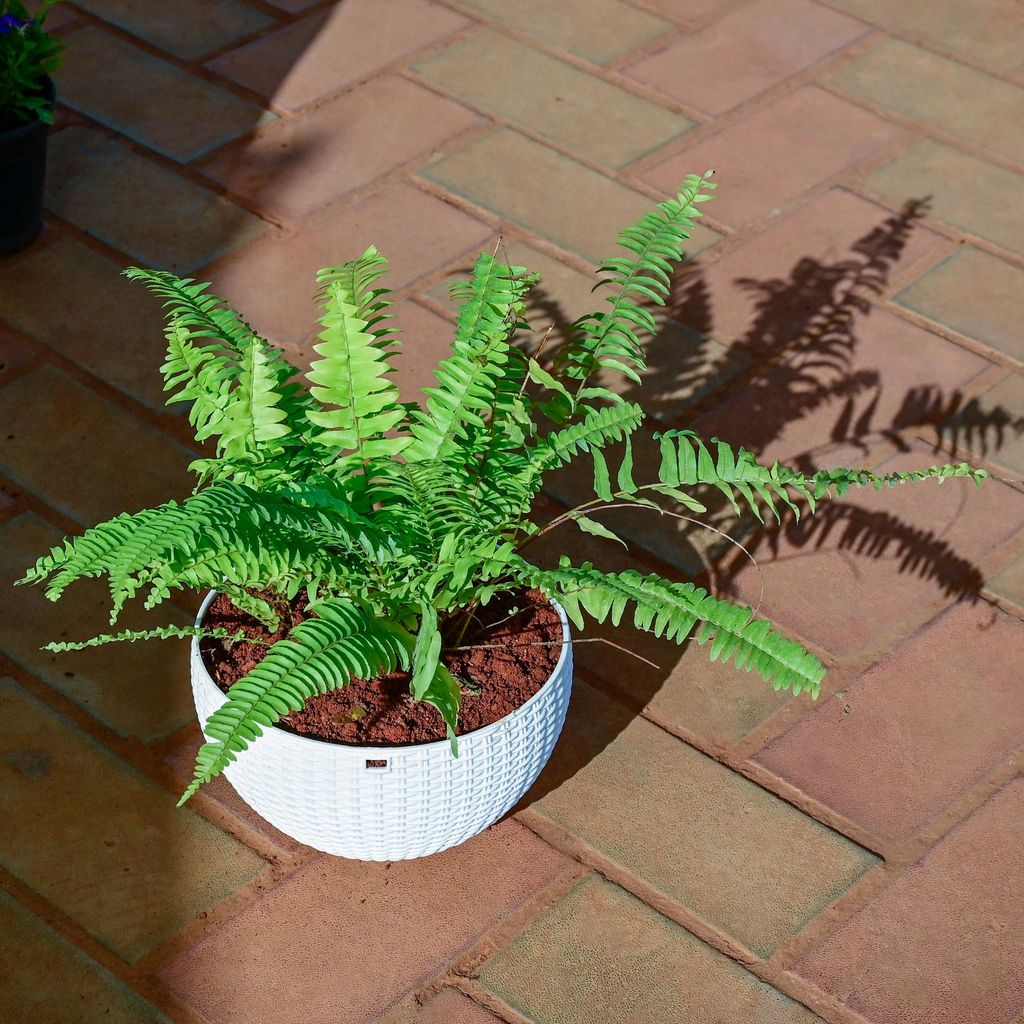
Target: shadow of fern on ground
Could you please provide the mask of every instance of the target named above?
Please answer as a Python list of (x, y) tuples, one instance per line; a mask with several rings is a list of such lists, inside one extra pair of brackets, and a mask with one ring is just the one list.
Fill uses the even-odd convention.
[[(772, 461), (777, 457), (807, 473), (841, 464), (877, 465), (876, 450), (884, 440), (907, 452), (912, 438), (934, 431), (939, 443), (967, 447), (987, 456), (1024, 430), (1024, 418), (1000, 406), (986, 407), (960, 390), (923, 382), (895, 400), (888, 394), (884, 355), (877, 366), (859, 364), (862, 324), (877, 311), (871, 300), (884, 293), (920, 216), (927, 210), (927, 200), (915, 200), (855, 241), (841, 258), (829, 261), (805, 257), (796, 261), (787, 277), (738, 279), (735, 283), (756, 299), (748, 328), (719, 355), (715, 356), (715, 299), (699, 267), (682, 275), (672, 316), (686, 322), (699, 340), (689, 349), (673, 351), (665, 342), (672, 330), (663, 331), (649, 347), (650, 366), (642, 387), (626, 389), (625, 397), (662, 411), (662, 418), (673, 427), (694, 427), (704, 438), (720, 437)], [(830, 506), (795, 530), (786, 529), (792, 543), (821, 545), (835, 533), (829, 522), (842, 520), (846, 537), (857, 536), (856, 550), (864, 557), (889, 557), (895, 550), (898, 520), (845, 505)], [(953, 593), (953, 579), (961, 577), (964, 593), (978, 593), (981, 575), (925, 530), (905, 524), (902, 544), (915, 537), (920, 550), (912, 559), (901, 547), (896, 557), (917, 574), (943, 581), (944, 593)], [(666, 398), (690, 391), (698, 367), (713, 381), (728, 380), (728, 385), (696, 398), (671, 420), (665, 416)], [(720, 504), (709, 519), (715, 527), (740, 538), (759, 525)], [(766, 529), (746, 544), (770, 548), (774, 531)], [(792, 448), (794, 439), (809, 439), (813, 447)], [(749, 366), (737, 373), (736, 366), (745, 357)], [(932, 373), (933, 366), (921, 365), (921, 374)], [(882, 417), (883, 405), (894, 411)]]
[[(796, 435), (814, 445), (788, 452), (782, 460), (808, 473), (842, 464), (873, 466), (897, 452), (956, 444), (987, 455), (1024, 432), (1024, 418), (1003, 407), (985, 407), (959, 389), (924, 382), (895, 397), (888, 394), (885, 357), (875, 366), (863, 364), (862, 326), (878, 309), (871, 300), (883, 294), (928, 202), (919, 199), (872, 228), (835, 261), (801, 257), (786, 276), (734, 281), (756, 299), (749, 325), (731, 342), (716, 336), (715, 295), (700, 264), (688, 266), (679, 275), (671, 309), (659, 314), (659, 334), (646, 345), (649, 366), (641, 387), (626, 387), (622, 395), (646, 408), (651, 429), (691, 427), (707, 439), (716, 436), (770, 458)], [(755, 559), (784, 561), (810, 556), (826, 547), (860, 559), (890, 560), (897, 572), (931, 582), (947, 598), (975, 599), (985, 582), (981, 570), (938, 530), (856, 503), (825, 503), (813, 517), (785, 515), (781, 524), (764, 526), (748, 515), (740, 518), (718, 493), (700, 496), (710, 509), (704, 518), (714, 528), (742, 541)], [(651, 702), (686, 651), (622, 627), (593, 630), (592, 636), (605, 635), (659, 664), (658, 670), (598, 644), (577, 647), (577, 660), (589, 677), (632, 709), (627, 713), (571, 722), (569, 727), (587, 732), (587, 738), (565, 745), (524, 803), (534, 803), (582, 769)], [(652, 546), (663, 559), (688, 545), (706, 554), (705, 568), (692, 574), (698, 583), (737, 597), (736, 579), (750, 566), (748, 556), (712, 534), (710, 544), (695, 539), (699, 528), (689, 525), (665, 539), (677, 526), (648, 513), (656, 524), (640, 533), (636, 514), (612, 512), (601, 520), (631, 543), (629, 557), (610, 542), (556, 532), (538, 556), (549, 560), (566, 550), (575, 560), (586, 557), (614, 569), (638, 560), (642, 572)], [(532, 295), (530, 323), (541, 334), (552, 322), (563, 335), (573, 319), (540, 283)], [(549, 492), (559, 501), (584, 500), (590, 491), (589, 468), (582, 459), (573, 477)], [(930, 444), (913, 441), (931, 432), (939, 439)], [(616, 673), (628, 680), (628, 686), (606, 682)], [(637, 478), (645, 474), (639, 453)], [(686, 558), (668, 558), (685, 567)], [(934, 368), (921, 364), (922, 376)], [(733, 684), (722, 675), (723, 688)]]

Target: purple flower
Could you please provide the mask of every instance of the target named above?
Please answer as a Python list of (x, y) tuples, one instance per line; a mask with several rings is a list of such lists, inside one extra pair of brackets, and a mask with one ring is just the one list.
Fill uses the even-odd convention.
[(22, 20), (10, 14), (0, 16), (0, 36), (9, 34), (14, 30), (23, 28), (32, 23), (28, 20)]

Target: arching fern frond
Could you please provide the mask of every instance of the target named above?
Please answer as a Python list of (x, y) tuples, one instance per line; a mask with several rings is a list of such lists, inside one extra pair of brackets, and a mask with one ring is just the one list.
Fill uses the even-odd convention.
[[(635, 254), (635, 259), (616, 257), (605, 260), (598, 271), (606, 275), (601, 283), (616, 286), (616, 292), (608, 299), (610, 310), (584, 315), (570, 329), (571, 340), (558, 354), (556, 365), (562, 375), (577, 384), (577, 393), (581, 395), (590, 379), (598, 369), (618, 371), (637, 384), (647, 364), (637, 328), (655, 334), (657, 326), (650, 312), (638, 303), (647, 302), (664, 305), (670, 289), (673, 264), (682, 257), (681, 248), (700, 213), (696, 204), (706, 201), (714, 187), (705, 177), (692, 175), (686, 178), (676, 197), (659, 204), (619, 236), (619, 244)], [(597, 388), (602, 397), (615, 401), (615, 393)]]
[(240, 355), (256, 336), (251, 326), (221, 298), (209, 292), (210, 283), (198, 283), (190, 278), (181, 278), (169, 272), (133, 267), (129, 267), (122, 273), (130, 280), (142, 282), (151, 292), (164, 300), (164, 306), (170, 325), (186, 331), (189, 342), (203, 344), (213, 341), (221, 348)]
[(411, 461), (426, 461), (446, 457), (468, 436), (471, 429), (484, 429), (492, 419), (501, 399), (514, 397), (525, 375), (526, 361), (509, 343), (510, 336), (523, 324), (523, 297), (536, 278), (525, 273), (525, 268), (507, 265), (482, 252), (475, 262), (470, 280), (453, 286), (453, 296), (462, 300), (457, 319), (452, 354), (441, 362), (436, 372), (437, 386), (424, 388), (425, 410), (413, 412), (411, 430), (414, 439), (406, 454)]
[(328, 509), (303, 509), (235, 483), (218, 483), (179, 503), (174, 501), (132, 515), (124, 514), (90, 529), (39, 558), (19, 583), (48, 582), (46, 596), (55, 602), (70, 583), (79, 578), (108, 575), (112, 599), (111, 623), (115, 622), (122, 607), (145, 583), (153, 587), (158, 598), (164, 598), (172, 586), (218, 586), (224, 578), (252, 587), (296, 577), (342, 576), (341, 565), (357, 575), (361, 570), (361, 538), (368, 530), (344, 512)]
[(202, 441), (221, 432), (225, 410), (230, 401), (230, 390), (237, 373), (237, 366), (215, 346), (197, 347), (190, 339), (188, 330), (184, 327), (172, 324), (167, 331), (168, 348), (162, 371), (165, 383), (164, 390), (170, 393), (166, 405), (182, 402), (192, 402), (188, 414), (189, 423), (195, 428), (196, 441)]
[(479, 478), (475, 500), (501, 522), (524, 529), (530, 525), (522, 520), (539, 491), (546, 473), (568, 463), (583, 451), (593, 453), (628, 436), (642, 423), (644, 414), (638, 405), (624, 402), (614, 405), (585, 409), (579, 422), (547, 434), (531, 448), (505, 454), (501, 460), (495, 460)]
[(582, 421), (549, 434), (531, 451), (531, 473), (538, 474), (571, 461), (577, 454), (602, 448), (619, 441), (633, 433), (643, 423), (644, 415), (642, 408), (637, 404), (624, 402), (615, 405), (586, 409)]
[(245, 635), (243, 630), (233, 631), (222, 629), (191, 626), (187, 627), (171, 626), (164, 626), (146, 630), (124, 630), (114, 634), (104, 634), (81, 641), (64, 641), (48, 643), (41, 649), (56, 653), (84, 650), (113, 643), (126, 642), (130, 643), (156, 639), (171, 639), (212, 638), (233, 641), (242, 641)]
[(850, 489), (868, 486), (881, 489), (915, 481), (934, 480), (940, 482), (953, 477), (969, 478), (978, 484), (990, 474), (965, 463), (939, 465), (916, 471), (877, 475), (865, 469), (822, 470), (809, 476), (776, 462), (772, 467), (760, 465), (753, 454), (744, 448), (734, 449), (724, 442), (712, 438), (715, 454), (694, 431), (678, 430), (654, 435), (661, 449), (660, 483), (672, 489), (687, 486), (710, 485), (722, 492), (739, 515), (742, 503), (751, 509), (758, 518), (762, 518), (760, 502), (777, 518), (781, 517), (779, 506), (788, 507), (798, 518), (800, 514), (799, 500), (803, 500), (813, 513), (817, 502), (834, 494), (842, 498)]
[(521, 579), (557, 599), (577, 626), (583, 628), (583, 612), (598, 622), (619, 623), (628, 605), (633, 607), (633, 623), (638, 629), (682, 643), (697, 624), (701, 624), (696, 639), (701, 645), (710, 644), (711, 660), (732, 661), (739, 669), (754, 670), (775, 688), (817, 694), (825, 670), (817, 658), (798, 643), (775, 630), (769, 621), (756, 619), (748, 607), (714, 597), (694, 584), (671, 582), (653, 574), (646, 576), (631, 570), (620, 573), (602, 573), (588, 563), (574, 568), (564, 558), (558, 570), (540, 570), (531, 566), (521, 569)]
[(412, 638), (400, 627), (374, 615), (368, 606), (338, 598), (320, 602), (312, 609), (316, 615), (294, 626), (287, 638), (274, 644), (259, 665), (229, 688), (227, 702), (211, 715), (203, 728), (209, 739), (198, 750), (194, 779), (182, 795), (179, 806), (189, 799), (201, 785), (215, 777), (268, 728), (291, 712), (300, 710), (309, 698), (346, 685), (352, 677), (368, 678), (400, 668), (409, 669)]

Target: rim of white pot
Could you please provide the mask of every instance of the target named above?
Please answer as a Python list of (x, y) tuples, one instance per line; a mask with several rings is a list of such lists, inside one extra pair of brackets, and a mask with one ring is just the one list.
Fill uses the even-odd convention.
[[(456, 738), (460, 741), (483, 737), (499, 729), (503, 724), (541, 698), (554, 681), (560, 678), (566, 661), (571, 652), (571, 636), (568, 619), (564, 609), (557, 601), (549, 598), (548, 602), (558, 615), (562, 630), (562, 645), (558, 660), (545, 681), (535, 694), (521, 705), (494, 722), (470, 732), (461, 734)], [(357, 752), (362, 756), (381, 759), (414, 749), (450, 748), (449, 738), (433, 741), (386, 746), (382, 745), (357, 745), (319, 739), (282, 729), (275, 724), (269, 728), (275, 730), (275, 735), (301, 745), (313, 745)], [(226, 694), (216, 683), (206, 666), (199, 648), (199, 637), (192, 637), (193, 658), (203, 669), (206, 684), (216, 690), (217, 694), (226, 701)], [(200, 628), (208, 608), (219, 593), (212, 589), (201, 604), (194, 624)], [(258, 739), (250, 742), (250, 746), (260, 743)]]

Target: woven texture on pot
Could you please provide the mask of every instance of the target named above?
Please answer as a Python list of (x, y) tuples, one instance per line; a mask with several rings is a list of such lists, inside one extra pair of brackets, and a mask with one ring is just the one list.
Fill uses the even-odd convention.
[[(572, 679), (572, 654), (568, 621), (557, 603), (564, 643), (559, 660), (545, 685), (518, 709), (493, 724), (459, 737), (459, 756), (453, 758), (448, 741), (402, 746), (356, 746), (320, 741), (272, 727), (238, 756), (224, 773), (241, 797), (271, 824), (302, 843), (331, 854), (362, 860), (392, 861), (429, 855), (462, 843), (499, 819), (526, 793), (549, 758), (562, 727), (568, 705)], [(194, 638), (191, 655), (191, 681), (200, 725), (227, 699), (207, 671)], [(205, 600), (196, 621), (200, 625), (214, 594)], [(370, 767), (367, 762), (387, 762), (383, 767)]]

